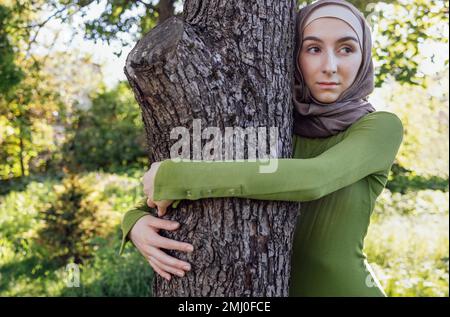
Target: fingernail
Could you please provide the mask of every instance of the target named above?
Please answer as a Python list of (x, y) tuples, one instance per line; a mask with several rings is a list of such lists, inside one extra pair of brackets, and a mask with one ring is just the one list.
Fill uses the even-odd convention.
[(174, 223), (173, 226), (174, 228), (178, 228), (179, 227), (179, 223)]
[(194, 249), (192, 245), (191, 245), (187, 247), (187, 251), (189, 252), (193, 252)]
[(176, 273), (179, 275), (177, 276), (184, 277), (184, 272), (180, 271)]
[(191, 269), (191, 266), (189, 265), (184, 265), (183, 268), (188, 271), (192, 270)]

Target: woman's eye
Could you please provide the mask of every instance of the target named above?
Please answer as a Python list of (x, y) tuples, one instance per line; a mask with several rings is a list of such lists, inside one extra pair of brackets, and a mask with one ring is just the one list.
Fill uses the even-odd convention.
[(353, 49), (349, 47), (344, 47), (340, 50), (347, 54), (352, 53), (353, 51)]
[(309, 47), (307, 50), (307, 52), (312, 53), (316, 53), (320, 52), (320, 48), (316, 47)]

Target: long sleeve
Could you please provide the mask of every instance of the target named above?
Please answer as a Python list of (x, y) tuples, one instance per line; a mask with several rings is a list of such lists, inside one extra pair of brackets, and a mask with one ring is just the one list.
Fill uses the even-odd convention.
[(344, 132), (345, 135), (341, 141), (316, 157), (305, 159), (276, 159), (278, 165), (274, 173), (261, 173), (259, 169), (267, 163), (255, 162), (246, 160), (236, 161), (185, 161), (175, 162), (171, 160), (166, 160), (161, 164), (155, 177), (154, 200), (196, 199), (216, 197), (237, 197), (267, 200), (302, 201), (315, 200), (358, 181), (369, 175), (387, 170), (391, 167), (403, 138), (403, 127), (399, 118), (393, 113), (381, 111), (367, 115), (356, 122)]
[(152, 208), (148, 207), (146, 203), (146, 199), (134, 208), (126, 212), (123, 217), (121, 225), (122, 233), (122, 239), (120, 248), (119, 255), (122, 255), (126, 244), (129, 240), (128, 234), (131, 230), (137, 221), (142, 217), (149, 214)]

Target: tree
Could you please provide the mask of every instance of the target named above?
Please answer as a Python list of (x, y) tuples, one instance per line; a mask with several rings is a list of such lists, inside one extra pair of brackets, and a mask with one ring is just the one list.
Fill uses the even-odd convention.
[[(51, 20), (56, 19), (64, 23), (72, 24), (74, 17), (82, 17), (84, 24), (83, 30), (85, 38), (94, 41), (119, 41), (122, 46), (131, 45), (139, 36), (148, 32), (159, 23), (176, 14), (175, 7), (181, 5), (181, 0), (134, 0), (130, 1), (118, 0), (36, 0), (31, 2), (27, 0), (19, 0), (15, 7), (23, 14), (28, 14), (45, 11), (49, 13), (43, 16), (40, 22), (32, 23), (21, 23), (17, 30), (28, 35), (33, 43), (42, 28)], [(89, 16), (92, 12), (93, 6), (101, 6), (103, 11), (98, 17), (93, 18)], [(75, 26), (74, 33), (79, 31)], [(122, 54), (120, 50), (117, 54)]]
[[(426, 77), (420, 72), (419, 65), (424, 61), (420, 45), (429, 45), (434, 42), (443, 43), (448, 43), (449, 1), (412, 0), (410, 1), (386, 1), (367, 7), (371, 9), (369, 20), (371, 22), (374, 35), (374, 46), (373, 53), (376, 69), (376, 86), (381, 87), (388, 79), (393, 79), (402, 84), (418, 85), (426, 87)], [(445, 63), (448, 65), (448, 55)]]
[[(295, 0), (268, 1), (254, 0), (251, 5), (245, 0), (222, 1), (218, 0), (187, 0), (184, 7), (183, 18), (173, 17), (160, 24), (140, 40), (128, 56), (125, 71), (142, 111), (148, 143), (150, 149), (149, 158), (152, 162), (170, 158), (170, 133), (172, 128), (181, 126), (195, 129), (193, 119), (200, 119), (202, 127), (217, 127), (219, 133), (223, 134), (226, 127), (277, 127), (279, 135), (277, 146), (280, 157), (290, 157), (292, 152), (292, 116), (291, 91)], [(183, 223), (183, 229), (176, 233), (166, 233), (170, 238), (192, 241), (197, 248), (188, 260), (194, 264), (188, 279), (168, 281), (155, 277), (154, 296), (287, 296), (290, 276), (290, 260), (293, 237), (299, 204), (291, 202), (276, 202), (231, 198), (194, 201), (183, 201), (169, 217)], [(186, 255), (174, 251), (174, 256), (185, 259)], [(217, 152), (223, 155), (222, 148)]]
[(4, 94), (11, 88), (18, 84), (22, 78), (23, 74), (19, 67), (15, 63), (15, 58), (16, 58), (13, 45), (11, 43), (8, 37), (8, 33), (7, 29), (9, 25), (11, 17), (10, 10), (6, 7), (0, 4), (0, 72), (0, 94)]
[(57, 136), (55, 125), (64, 125), (74, 103), (83, 99), (87, 93), (98, 87), (99, 77), (97, 69), (93, 69), (92, 61), (87, 58), (79, 56), (79, 52), (73, 51), (69, 53), (50, 53), (45, 56), (40, 55), (31, 49), (31, 45), (35, 42), (39, 27), (45, 23), (39, 21), (41, 17), (41, 12), (32, 10), (41, 8), (45, 4), (44, 0), (28, 1), (21, 0), (12, 2), (0, 0), (0, 139), (0, 179), (8, 179), (26, 176), (33, 172), (44, 172), (48, 163), (57, 149)]
[(19, 83), (0, 96), (0, 147), (3, 149), (0, 153), (0, 179), (7, 179), (15, 177), (22, 177), (29, 174), (31, 160), (37, 156), (39, 152), (45, 150), (49, 151), (53, 150), (52, 137), (51, 129), (47, 124), (54, 121), (53, 113), (58, 110), (60, 105), (57, 97), (55, 93), (49, 90), (45, 82), (47, 76), (41, 72), (35, 69), (36, 65), (30, 60), (21, 60), (19, 65), (24, 68), (28, 69), (30, 73)]
[(73, 108), (82, 106), (91, 92), (99, 87), (102, 76), (89, 58), (74, 51), (70, 53), (54, 53), (45, 57), (31, 55), (28, 59), (23, 54), (19, 54), (16, 59), (20, 68), (28, 70), (22, 81), (9, 89), (5, 93), (0, 95), (0, 153), (0, 179), (8, 179), (26, 176), (34, 172), (42, 172), (46, 170), (49, 162), (54, 160), (59, 147), (64, 141), (61, 132), (72, 124), (73, 118)]
[(73, 123), (72, 131), (73, 137), (69, 137), (64, 149), (64, 158), (77, 170), (96, 170), (100, 168), (112, 171), (122, 168), (129, 168), (140, 161), (145, 162), (144, 143), (145, 145), (143, 126), (139, 108), (134, 99), (132, 92), (126, 83), (122, 82), (112, 89), (100, 93), (92, 99), (92, 105), (88, 110), (80, 109), (76, 115), (77, 121)]

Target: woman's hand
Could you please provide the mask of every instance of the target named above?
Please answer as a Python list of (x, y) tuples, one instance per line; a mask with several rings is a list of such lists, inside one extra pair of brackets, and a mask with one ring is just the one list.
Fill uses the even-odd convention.
[(165, 215), (169, 206), (173, 203), (173, 200), (167, 200), (155, 201), (153, 200), (154, 188), (154, 183), (157, 172), (159, 167), (162, 162), (155, 162), (151, 164), (151, 168), (144, 174), (143, 178), (143, 182), (144, 192), (147, 197), (147, 205), (152, 208), (157, 208), (158, 212), (158, 216), (161, 217)]
[(160, 229), (172, 231), (178, 229), (179, 223), (172, 221), (160, 219), (151, 215), (146, 215), (139, 219), (133, 227), (129, 235), (131, 240), (139, 251), (147, 260), (154, 270), (156, 272), (164, 278), (170, 281), (172, 274), (182, 277), (185, 275), (185, 271), (190, 271), (191, 267), (189, 263), (177, 259), (168, 255), (159, 249), (177, 250), (185, 252), (193, 252), (193, 247), (191, 244), (177, 241), (160, 236), (158, 233)]

